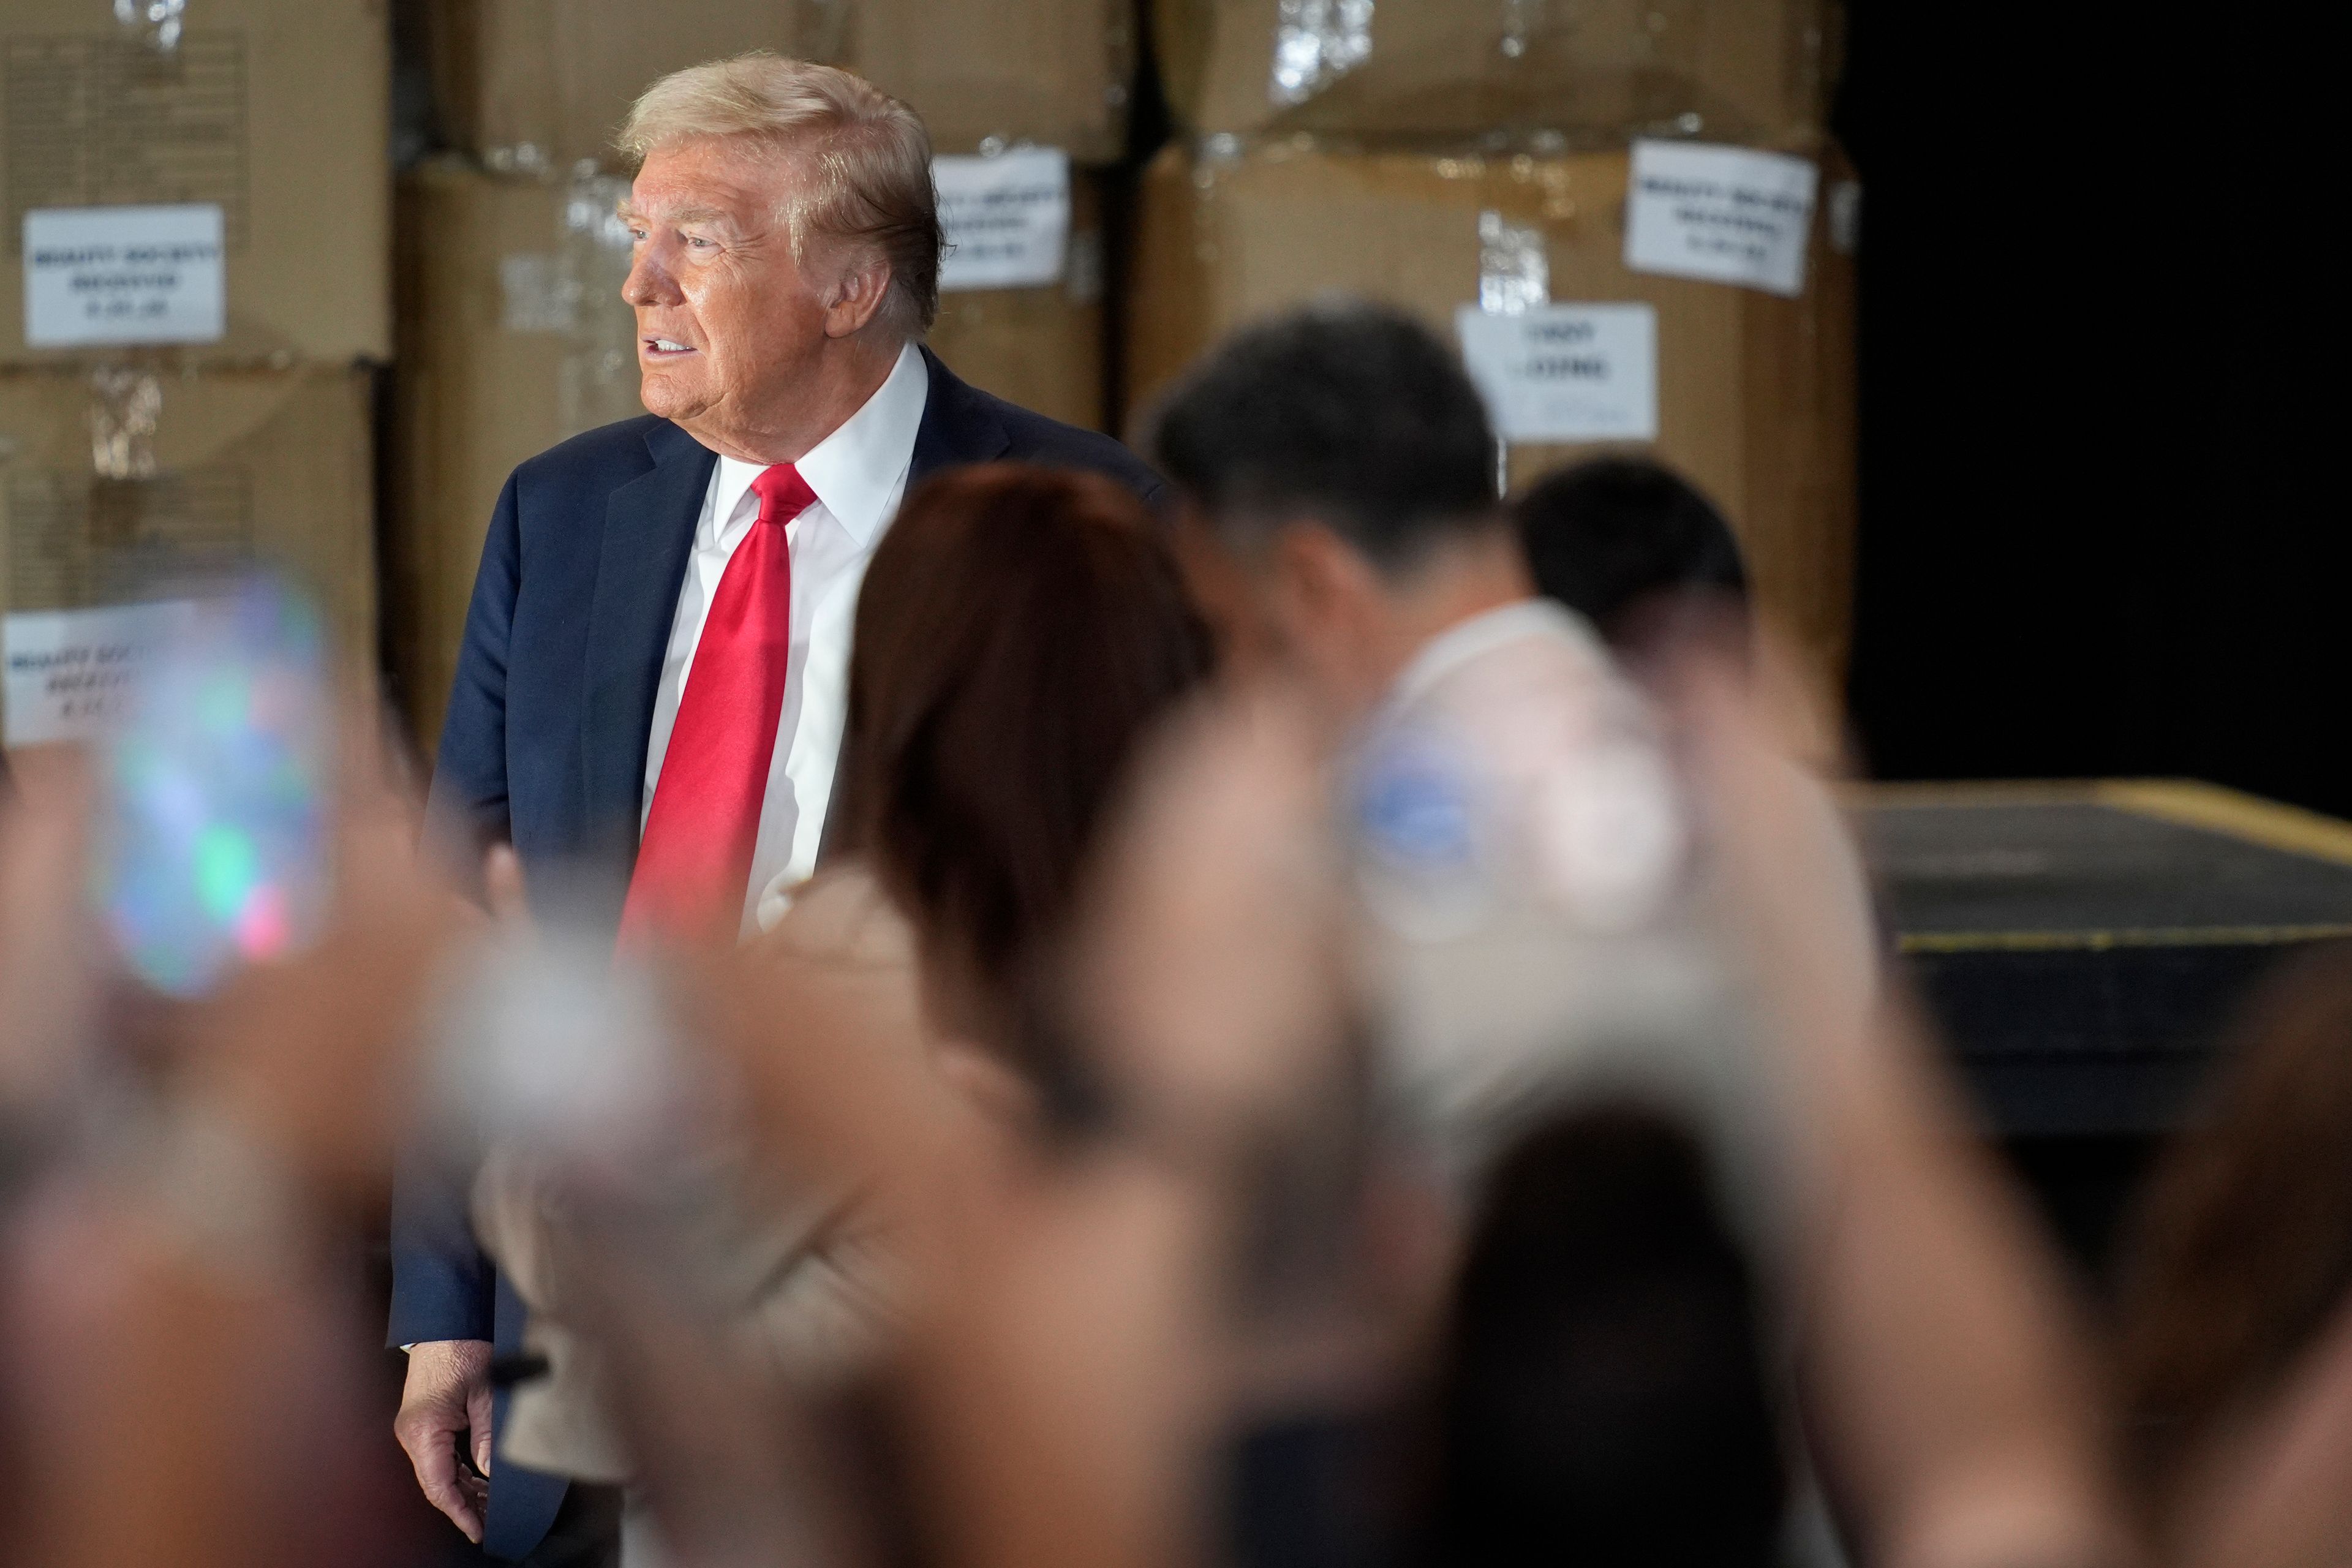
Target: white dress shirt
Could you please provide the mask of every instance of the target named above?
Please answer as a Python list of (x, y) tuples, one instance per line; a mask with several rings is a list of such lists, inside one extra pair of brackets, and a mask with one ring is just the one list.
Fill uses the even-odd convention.
[[(789, 906), (792, 890), (813, 873), (842, 743), (855, 606), (866, 566), (903, 496), (914, 443), (928, 396), (928, 371), (919, 349), (908, 343), (884, 383), (861, 407), (794, 465), (818, 500), (787, 526), (792, 574), (790, 646), (784, 691), (744, 904), (742, 929), (746, 934), (772, 926)], [(715, 468), (696, 529), (693, 552), (682, 584), (660, 676), (647, 745), (641, 817), (649, 811), (703, 625), (730, 556), (757, 521), (758, 502), (750, 487), (763, 466), (722, 457)]]

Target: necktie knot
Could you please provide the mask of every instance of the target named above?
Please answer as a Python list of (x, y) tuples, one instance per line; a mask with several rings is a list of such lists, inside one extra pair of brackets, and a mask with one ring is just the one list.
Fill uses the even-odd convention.
[(761, 502), (757, 521), (782, 526), (816, 502), (816, 495), (792, 463), (770, 466), (754, 477), (751, 488)]

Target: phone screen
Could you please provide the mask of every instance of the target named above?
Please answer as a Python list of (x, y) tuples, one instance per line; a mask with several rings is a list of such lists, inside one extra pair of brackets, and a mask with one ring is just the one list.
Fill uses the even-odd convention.
[(275, 582), (254, 580), (225, 595), (190, 604), (104, 754), (110, 805), (100, 846), (99, 894), (114, 939), (132, 973), (163, 992), (186, 997), (208, 991), (233, 964), (270, 959), (302, 945), (317, 929), (324, 887), (324, 805), (330, 724), (320, 623), (308, 603)]

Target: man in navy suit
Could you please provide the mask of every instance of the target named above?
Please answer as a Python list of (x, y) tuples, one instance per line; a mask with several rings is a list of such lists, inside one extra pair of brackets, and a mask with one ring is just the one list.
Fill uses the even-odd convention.
[[(666, 77), (639, 100), (620, 142), (641, 163), (625, 209), (635, 258), (623, 294), (636, 311), (643, 400), (652, 415), (586, 433), (522, 464), (507, 482), (488, 530), (431, 789), (434, 832), (471, 854), (510, 840), (526, 870), (564, 876), (624, 945), (672, 933), (755, 931), (777, 918), (821, 846), (842, 732), (852, 611), (866, 561), (908, 487), (956, 465), (1007, 458), (1101, 470), (1156, 500), (1160, 482), (1117, 442), (1024, 411), (962, 383), (919, 342), (935, 308), (940, 242), (926, 132), (911, 110), (845, 72), (754, 55)], [(495, 1556), (541, 1563), (608, 1561), (611, 1526), (572, 1515), (551, 1536), (566, 1482), (490, 1461), (492, 1354), (519, 1349), (523, 1309), (467, 1236), (454, 1197), (412, 1181), (396, 1202), (391, 1339), (411, 1352), (397, 1432), (428, 1498)], [(459, 1464), (459, 1445), (494, 1480), (486, 1486)]]

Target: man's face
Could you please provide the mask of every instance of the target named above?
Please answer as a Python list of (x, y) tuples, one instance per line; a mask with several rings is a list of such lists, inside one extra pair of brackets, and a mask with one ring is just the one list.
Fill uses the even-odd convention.
[(1189, 500), (1181, 510), (1174, 543), (1191, 593), (1219, 642), (1222, 665), (1228, 675), (1243, 680), (1270, 673), (1304, 685), (1327, 717), (1347, 723), (1376, 699), (1388, 675), (1380, 659), (1384, 605), (1376, 575), (1328, 528), (1302, 520), (1279, 530), (1255, 549), (1238, 552)]
[(735, 139), (704, 137), (671, 143), (646, 155), (623, 214), (633, 237), (633, 266), (622, 293), (635, 310), (643, 402), (650, 412), (670, 418), (721, 453), (759, 460), (758, 434), (778, 426), (826, 341), (826, 301), (795, 257), (786, 215), (797, 178), (789, 162), (770, 149)]

